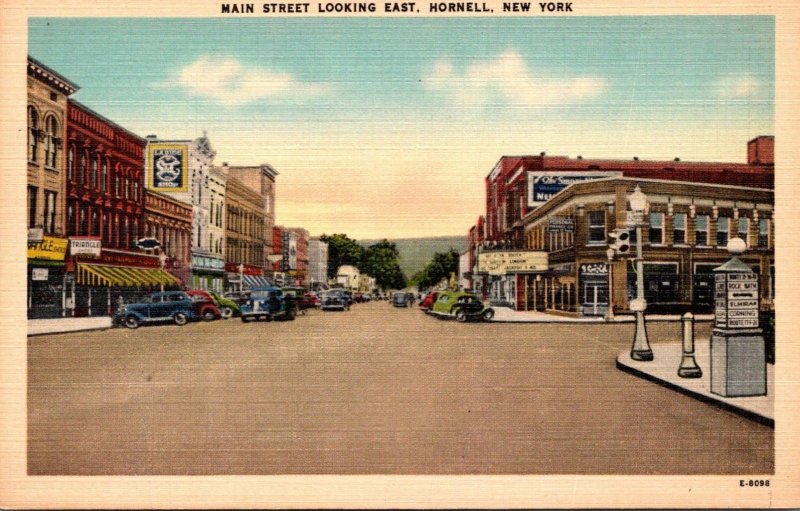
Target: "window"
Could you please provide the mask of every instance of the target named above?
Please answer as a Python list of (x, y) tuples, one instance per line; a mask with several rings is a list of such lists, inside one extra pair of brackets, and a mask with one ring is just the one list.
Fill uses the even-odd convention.
[(37, 203), (38, 187), (29, 186), (27, 187), (28, 219), (28, 227), (31, 228), (36, 226), (36, 215)]
[(729, 240), (730, 226), (730, 218), (726, 217), (719, 217), (717, 221), (717, 228), (716, 243), (717, 247), (723, 248), (727, 246)]
[(45, 125), (46, 130), (45, 147), (45, 165), (55, 169), (57, 165), (57, 146), (58, 124), (56, 120), (53, 116), (48, 116)]
[(108, 164), (107, 160), (103, 160), (102, 164), (100, 180), (100, 190), (105, 193), (107, 189), (108, 169)]
[(43, 227), (45, 232), (50, 233), (55, 233), (56, 199), (56, 192), (45, 190), (44, 195)]
[(605, 211), (593, 211), (588, 213), (588, 242), (591, 244), (606, 243), (605, 220)]
[(67, 176), (70, 181), (74, 180), (74, 152), (75, 151), (74, 147), (70, 147), (68, 153)]
[(664, 213), (650, 213), (649, 218), (649, 243), (660, 245), (664, 243)]
[(80, 157), (79, 166), (77, 177), (77, 182), (81, 184), (85, 181), (86, 167), (86, 155), (82, 152)]
[(92, 224), (91, 235), (96, 236), (100, 235), (100, 217), (98, 212), (95, 208), (92, 213)]
[(97, 187), (98, 160), (99, 156), (95, 158), (92, 158), (90, 165), (90, 177), (89, 184), (92, 189), (98, 188)]
[(749, 218), (745, 217), (740, 217), (738, 220), (737, 236), (744, 241), (749, 248), (749, 244), (750, 246), (749, 237)]
[(686, 213), (678, 213), (673, 216), (673, 244), (680, 245), (686, 243)]
[(67, 232), (70, 237), (76, 234), (75, 227), (75, 206), (74, 201), (69, 201), (67, 208)]
[(38, 147), (39, 125), (39, 119), (38, 114), (35, 108), (29, 105), (28, 110), (28, 160), (32, 162), (38, 162)]
[(709, 222), (709, 215), (697, 215), (695, 221), (695, 244), (699, 246), (708, 246)]
[(758, 233), (757, 246), (763, 248), (767, 248), (769, 245), (769, 219), (760, 219)]
[(88, 235), (88, 213), (86, 205), (81, 205), (79, 211), (79, 235)]

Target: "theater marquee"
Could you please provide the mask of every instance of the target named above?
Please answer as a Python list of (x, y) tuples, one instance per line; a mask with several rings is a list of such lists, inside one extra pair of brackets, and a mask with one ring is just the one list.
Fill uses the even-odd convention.
[(491, 252), (484, 252), (479, 254), (479, 272), (494, 275), (502, 275), (515, 273), (538, 272), (548, 270), (548, 256), (547, 252), (539, 251), (493, 251)]
[(147, 189), (162, 192), (188, 192), (188, 148), (186, 144), (166, 144), (157, 143), (147, 145)]

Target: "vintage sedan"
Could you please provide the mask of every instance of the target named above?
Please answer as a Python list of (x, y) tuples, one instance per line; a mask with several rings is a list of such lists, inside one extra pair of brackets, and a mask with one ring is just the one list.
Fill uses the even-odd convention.
[(419, 308), (427, 313), (430, 310), (437, 299), (440, 292), (432, 291), (425, 296), (419, 303)]
[(118, 309), (112, 319), (115, 325), (123, 325), (129, 328), (134, 329), (145, 323), (167, 322), (171, 321), (180, 326), (184, 325), (189, 321), (196, 318), (194, 302), (186, 292), (180, 291), (157, 292), (138, 303), (124, 304)]
[(327, 310), (349, 310), (350, 305), (345, 294), (335, 290), (323, 292), (320, 296), (320, 309), (324, 311)]
[(284, 294), (281, 288), (273, 287), (267, 287), (263, 288), (252, 288), (247, 302), (240, 307), (242, 322), (248, 322), (252, 319), (270, 321), (274, 319), (294, 320), (297, 312), (297, 307), (293, 296)]
[(463, 292), (446, 291), (440, 294), (429, 311), (430, 314), (440, 318), (454, 318), (461, 323), (470, 320), (491, 320), (494, 316), (494, 310), (488, 307), (474, 294)]
[(396, 307), (410, 307), (413, 305), (414, 297), (412, 293), (404, 292), (395, 292), (392, 296), (391, 300), (391, 304)]
[(209, 321), (222, 318), (222, 314), (214, 299), (208, 291), (204, 290), (190, 290), (186, 292), (192, 299), (194, 306), (194, 310), (196, 318), (201, 319), (205, 321)]
[(235, 316), (239, 316), (240, 314), (239, 304), (235, 301), (212, 291), (208, 292), (214, 299), (221, 313), (223, 318), (227, 319)]

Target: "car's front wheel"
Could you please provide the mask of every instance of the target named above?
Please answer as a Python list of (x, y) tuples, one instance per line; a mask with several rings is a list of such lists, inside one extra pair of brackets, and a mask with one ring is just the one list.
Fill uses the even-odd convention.
[(223, 307), (221, 311), (222, 318), (227, 319), (231, 318), (233, 315), (233, 310), (229, 307)]
[(124, 323), (125, 326), (130, 329), (135, 329), (139, 327), (139, 320), (134, 316), (129, 316), (125, 318)]
[(175, 324), (181, 326), (185, 325), (188, 321), (188, 319), (185, 313), (179, 312), (175, 314), (174, 319)]
[(455, 319), (459, 322), (465, 322), (467, 319), (467, 314), (465, 310), (463, 309), (458, 309), (455, 313)]

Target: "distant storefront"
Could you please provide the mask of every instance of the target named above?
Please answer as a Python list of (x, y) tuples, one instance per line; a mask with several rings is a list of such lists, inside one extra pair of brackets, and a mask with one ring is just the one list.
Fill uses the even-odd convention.
[(68, 243), (68, 239), (54, 236), (43, 236), (40, 231), (29, 238), (28, 248), (27, 275), (27, 309), (29, 318), (55, 318), (64, 315), (65, 298), (64, 294), (65, 274), (65, 260)]
[(225, 289), (224, 281), (225, 275), (225, 263), (224, 258), (208, 254), (192, 252), (192, 277), (191, 288), (207, 290), (222, 293)]

